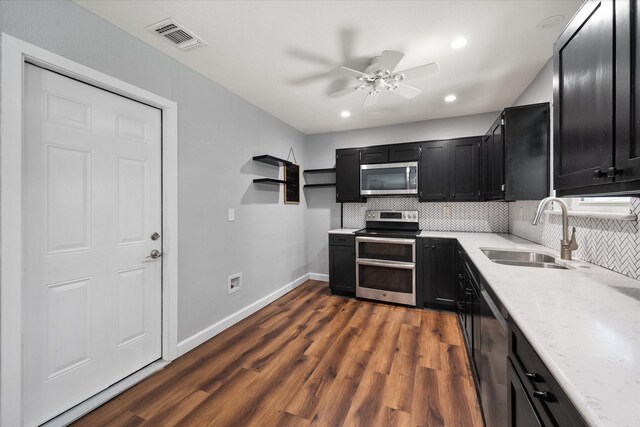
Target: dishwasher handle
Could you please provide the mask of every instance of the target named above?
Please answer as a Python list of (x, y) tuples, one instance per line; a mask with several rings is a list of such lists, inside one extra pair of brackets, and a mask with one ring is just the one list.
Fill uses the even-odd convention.
[(487, 291), (483, 289), (481, 292), (483, 298), (490, 310), (495, 319), (497, 320), (502, 330), (505, 335), (507, 334), (507, 321), (493, 301)]

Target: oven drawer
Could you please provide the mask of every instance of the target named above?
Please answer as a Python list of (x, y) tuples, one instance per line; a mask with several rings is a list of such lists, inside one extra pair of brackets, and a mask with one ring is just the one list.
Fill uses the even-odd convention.
[(330, 234), (329, 237), (329, 241), (330, 245), (351, 246), (353, 247), (355, 242), (355, 237), (354, 235), (344, 234)]
[(385, 261), (366, 259), (356, 259), (356, 295), (360, 297), (404, 304), (415, 306), (416, 302), (415, 297), (415, 289), (416, 285), (415, 276), (415, 263)]
[(356, 237), (356, 258), (361, 259), (378, 260), (386, 262), (394, 262), (415, 263), (415, 239), (390, 238), (370, 237)]

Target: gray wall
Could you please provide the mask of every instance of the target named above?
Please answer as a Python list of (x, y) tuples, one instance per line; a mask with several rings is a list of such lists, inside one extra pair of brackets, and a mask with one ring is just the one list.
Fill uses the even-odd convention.
[(553, 63), (552, 59), (550, 59), (542, 68), (530, 84), (516, 100), (512, 106), (517, 106), (545, 102), (552, 103), (553, 97)]
[[(0, 30), (13, 36), (177, 102), (179, 106), (179, 310), (178, 339), (183, 340), (307, 273), (304, 222), (305, 201), (298, 205), (282, 205), (282, 188), (252, 185), (255, 176), (274, 176), (278, 169), (250, 161), (252, 156), (265, 153), (283, 157), (292, 146), (299, 160), (306, 158), (304, 135), (237, 96), (70, 1), (0, 1)], [(243, 271), (243, 290), (227, 296), (227, 275)], [(236, 208), (236, 222), (227, 222), (227, 208)], [(206, 54), (206, 50), (200, 50), (192, 54)]]
[[(494, 112), (468, 116), (449, 118), (349, 131), (308, 135), (306, 138), (307, 144), (305, 168), (326, 168), (335, 166), (335, 149), (394, 143), (440, 139), (480, 135), (485, 133), (499, 113)], [(335, 188), (319, 188), (305, 190), (308, 208), (305, 219), (307, 233), (309, 262), (309, 271), (315, 273), (328, 274), (328, 242), (327, 231), (340, 227), (340, 204), (335, 202)], [(317, 176), (305, 176), (308, 182), (319, 182)]]

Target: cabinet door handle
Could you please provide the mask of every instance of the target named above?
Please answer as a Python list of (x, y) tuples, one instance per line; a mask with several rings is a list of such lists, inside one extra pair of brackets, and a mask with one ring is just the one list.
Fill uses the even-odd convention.
[(607, 177), (607, 172), (605, 172), (599, 169), (598, 169), (593, 172), (593, 179), (599, 179)]
[(451, 197), (453, 199), (455, 199), (455, 195), (456, 196), (454, 193)]
[(525, 376), (529, 378), (532, 381), (536, 382), (540, 382), (541, 381), (541, 377), (536, 373), (531, 373), (525, 372)]
[(458, 278), (461, 279), (463, 278), (463, 275), (462, 274), (458, 274)]
[(436, 248), (435, 244), (433, 247), (432, 245), (432, 249), (436, 249)]
[(533, 396), (538, 399), (549, 402), (553, 401), (553, 396), (551, 393), (542, 391), (533, 391)]
[(606, 175), (609, 178), (614, 178), (618, 175), (622, 175), (624, 171), (623, 169), (619, 169), (615, 167), (611, 167), (609, 168), (608, 169)]

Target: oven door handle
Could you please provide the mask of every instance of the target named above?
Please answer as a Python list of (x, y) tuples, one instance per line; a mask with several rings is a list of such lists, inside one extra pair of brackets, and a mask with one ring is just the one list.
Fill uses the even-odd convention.
[(356, 262), (357, 265), (373, 266), (404, 269), (415, 270), (415, 263), (404, 262), (396, 261), (382, 261), (366, 259), (357, 259)]
[(374, 237), (356, 237), (356, 242), (368, 242), (377, 243), (400, 244), (406, 244), (410, 245), (415, 246), (415, 239), (390, 238)]

